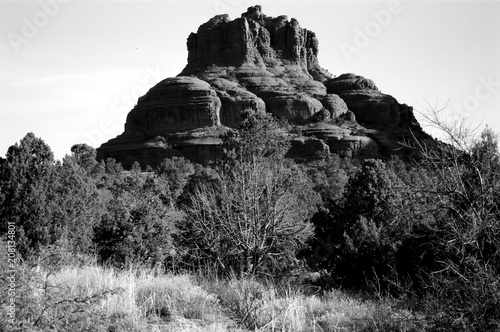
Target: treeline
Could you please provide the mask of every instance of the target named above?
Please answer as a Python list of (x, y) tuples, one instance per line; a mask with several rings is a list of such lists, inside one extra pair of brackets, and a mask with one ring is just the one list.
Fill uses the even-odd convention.
[(441, 143), (431, 149), (422, 145), (420, 162), (403, 162), (395, 157), (387, 161), (369, 159), (362, 161), (332, 154), (323, 160), (298, 163), (285, 157), (290, 145), (279, 124), (268, 115), (248, 114), (238, 133), (227, 137), (224, 143), (225, 157), (209, 166), (196, 165), (182, 158), (165, 159), (157, 168), (143, 167), (137, 163), (127, 172), (115, 160), (96, 161), (96, 150), (84, 144), (76, 144), (62, 161), (55, 161), (50, 147), (30, 132), (18, 143), (10, 147), (0, 167), (0, 213), (3, 242), (8, 241), (8, 224), (15, 224), (15, 241), (18, 255), (25, 261), (35, 261), (45, 253), (51, 253), (50, 257), (97, 255), (101, 263), (123, 268), (131, 264), (161, 265), (168, 269), (196, 270), (210, 269), (219, 273), (280, 278), (312, 270), (321, 276), (315, 283), (323, 288), (338, 287), (361, 290), (405, 299), (428, 317), (430, 327), (436, 330), (497, 330), (500, 326), (500, 164), (497, 136), (487, 128), (480, 138), (461, 149)]

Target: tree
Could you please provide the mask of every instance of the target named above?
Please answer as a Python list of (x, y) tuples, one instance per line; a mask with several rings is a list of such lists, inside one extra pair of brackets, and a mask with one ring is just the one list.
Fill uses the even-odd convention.
[(500, 293), (498, 289), (500, 274), (500, 170), (497, 136), (487, 127), (478, 139), (474, 139), (473, 132), (467, 125), (466, 119), (450, 124), (440, 118), (439, 111), (431, 111), (431, 115), (427, 116), (435, 126), (447, 135), (448, 144), (440, 143), (430, 147), (422, 144), (418, 147), (423, 151), (421, 167), (425, 168), (431, 179), (413, 188), (414, 196), (420, 200), (415, 202), (424, 208), (419, 212), (430, 216), (429, 220), (433, 221), (410, 230), (406, 237), (410, 240), (418, 239), (419, 246), (425, 245), (426, 250), (432, 253), (433, 263), (420, 271), (422, 289), (425, 290), (423, 304), (435, 329), (452, 326), (456, 330), (479, 331), (496, 331), (500, 326)]
[(354, 172), (354, 167), (351, 162), (351, 160), (347, 157), (341, 159), (337, 154), (333, 154), (324, 159), (310, 162), (301, 166), (311, 179), (314, 184), (314, 190), (320, 194), (325, 204), (328, 204), (341, 198), (342, 197), (350, 175)]
[[(110, 186), (106, 189), (108, 197), (105, 201), (106, 209), (101, 218), (100, 222), (94, 226), (94, 242), (99, 256), (102, 262), (110, 263), (119, 267), (123, 267), (131, 263), (138, 263), (151, 265), (168, 263), (166, 261), (177, 256), (173, 242), (173, 237), (176, 232), (177, 224), (183, 220), (184, 215), (171, 204), (170, 192), (167, 183), (154, 175), (145, 175), (138, 172), (132, 172), (128, 176), (120, 175), (120, 181), (110, 181)], [(109, 169), (114, 172), (115, 166)]]
[(271, 114), (249, 111), (242, 115), (243, 119), (238, 132), (231, 132), (223, 144), (227, 159), (227, 163), (230, 159), (246, 162), (256, 159), (269, 158), (277, 160), (283, 160), (291, 146), (290, 139), (285, 135), (281, 124), (275, 120)]
[(91, 174), (94, 169), (98, 163), (96, 160), (96, 156), (97, 154), (95, 149), (90, 146), (86, 144), (76, 144), (71, 147), (72, 156), (77, 164), (83, 168), (87, 173)]
[(316, 227), (315, 236), (308, 252), (308, 260), (314, 268), (327, 270), (335, 284), (347, 287), (365, 288), (373, 283), (380, 282), (391, 272), (399, 245), (398, 233), (401, 220), (400, 213), (403, 203), (400, 193), (404, 186), (397, 177), (381, 160), (366, 160), (362, 167), (354, 176), (349, 179), (344, 195), (336, 201), (331, 201), (328, 205), (328, 210), (320, 212), (314, 216), (313, 221)]
[(55, 242), (69, 252), (74, 252), (87, 253), (92, 250), (93, 228), (100, 219), (101, 215), (104, 211), (101, 194), (98, 190), (93, 179), (86, 169), (80, 165), (78, 159), (73, 156), (65, 156), (61, 164), (55, 166), (53, 179), (47, 191), (48, 203), (47, 208), (50, 214), (52, 227), (51, 232)]
[(307, 221), (316, 206), (316, 197), (305, 175), (295, 165), (274, 165), (263, 161), (255, 164), (241, 164), (230, 173), (221, 173), (219, 185), (200, 186), (196, 190), (188, 211), (191, 235), (196, 246), (192, 253), (202, 259), (209, 259), (225, 270), (231, 269), (243, 273), (278, 272), (294, 264), (296, 252), (300, 249), (312, 234), (312, 227)]
[(7, 227), (7, 221), (16, 224), (16, 238), (19, 252), (25, 259), (37, 254), (45, 247), (57, 247), (67, 252), (88, 253), (92, 246), (92, 230), (95, 223), (99, 219), (102, 208), (100, 195), (93, 181), (84, 168), (80, 166), (78, 157), (66, 156), (62, 163), (54, 161), (50, 147), (30, 132), (18, 143), (8, 149), (7, 160), (1, 167), (2, 206), (0, 210), (0, 214), (4, 222), (2, 228)]
[(1, 228), (5, 228), (8, 221), (16, 225), (16, 238), (19, 253), (25, 258), (33, 257), (45, 249), (63, 251), (69, 253), (88, 253), (92, 250), (93, 228), (101, 218), (103, 212), (102, 191), (98, 190), (95, 180), (90, 173), (99, 166), (93, 157), (95, 150), (85, 145), (75, 145), (72, 149), (73, 155), (64, 157), (62, 162), (55, 162), (49, 146), (29, 132), (19, 143), (9, 148), (6, 162), (0, 166), (1, 195), (2, 205), (0, 209), (0, 215), (5, 222)]
[(243, 122), (241, 131), (236, 135), (228, 138), (225, 144), (229, 157), (216, 168), (218, 176), (216, 180), (205, 181), (196, 186), (187, 208), (188, 222), (184, 227), (184, 235), (185, 243), (189, 241), (187, 251), (191, 260), (200, 264), (212, 263), (220, 270), (254, 274), (284, 271), (297, 265), (296, 254), (312, 234), (312, 226), (307, 222), (319, 201), (307, 177), (294, 162), (285, 158), (288, 144), (288, 139), (276, 131), (277, 123), (268, 115), (250, 114)]
[(156, 171), (159, 177), (165, 179), (168, 183), (174, 199), (177, 199), (182, 193), (187, 183), (189, 178), (195, 171), (193, 164), (188, 160), (182, 157), (173, 157), (164, 159)]
[(32, 133), (28, 133), (20, 142), (10, 147), (6, 155), (6, 161), (1, 165), (0, 174), (1, 194), (0, 219), (2, 220), (1, 229), (2, 233), (6, 234), (8, 222), (14, 224), (16, 228), (16, 240), (19, 253), (24, 257), (39, 250), (41, 245), (48, 245), (51, 241), (50, 224), (51, 226), (50, 211), (47, 207), (49, 203), (47, 195), (54, 173), (55, 163), (51, 149), (42, 139), (38, 138)]

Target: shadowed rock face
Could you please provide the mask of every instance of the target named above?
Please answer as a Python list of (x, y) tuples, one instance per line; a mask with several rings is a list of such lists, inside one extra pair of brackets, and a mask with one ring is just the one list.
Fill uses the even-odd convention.
[[(302, 28), (296, 19), (287, 20), (287, 16), (269, 17), (263, 14), (260, 6), (248, 7), (247, 12), (242, 14), (240, 18), (231, 21), (227, 15), (218, 15), (201, 25), (196, 33), (191, 33), (187, 41), (188, 53), (188, 63), (181, 75), (199, 74), (206, 71), (206, 67), (214, 66), (223, 67), (239, 67), (244, 66), (249, 69), (249, 73), (264, 77), (270, 74), (279, 76), (288, 70), (287, 76), (294, 76), (324, 81), (332, 75), (320, 67), (317, 59), (318, 51), (318, 40), (313, 32)], [(265, 74), (267, 67), (273, 68), (272, 72)], [(245, 71), (237, 71), (242, 74)], [(263, 71), (259, 74), (259, 69)]]
[(355, 114), (357, 121), (361, 124), (371, 128), (391, 128), (395, 127), (416, 129), (421, 128), (413, 115), (413, 108), (404, 104), (399, 104), (396, 99), (389, 95), (380, 92), (372, 80), (353, 74), (344, 74), (336, 78), (331, 79), (325, 82), (328, 93), (336, 94), (345, 101), (349, 109)]
[[(196, 33), (191, 33), (187, 39), (188, 63), (184, 69), (177, 77), (165, 79), (150, 89), (138, 102), (128, 115), (123, 134), (102, 145), (97, 151), (99, 159), (113, 157), (129, 168), (135, 159), (143, 165), (158, 165), (165, 157), (184, 156), (196, 162), (205, 163), (220, 157), (222, 139), (229, 130), (238, 128), (243, 113), (248, 110), (273, 113), (276, 117), (286, 119), (297, 128), (301, 134), (292, 134), (292, 148), (288, 155), (293, 158), (308, 159), (320, 157), (330, 152), (350, 151), (356, 155), (371, 157), (394, 153), (399, 146), (398, 140), (410, 137), (410, 130), (423, 134), (410, 106), (398, 103), (396, 99), (379, 91), (373, 81), (353, 74), (344, 74), (335, 78), (318, 64), (318, 41), (313, 31), (302, 28), (296, 19), (288, 20), (287, 16), (270, 17), (263, 14), (261, 6), (252, 6), (236, 20), (230, 20), (227, 15), (218, 15), (201, 25)], [(159, 146), (149, 143), (159, 137), (166, 139), (166, 144)]]
[[(320, 67), (317, 59), (318, 49), (318, 42), (314, 33), (301, 27), (296, 19), (288, 20), (286, 16), (270, 17), (263, 14), (260, 6), (249, 7), (241, 17), (232, 21), (225, 15), (216, 16), (199, 27), (198, 31), (189, 36), (187, 44), (189, 54), (187, 65), (180, 75), (192, 75), (211, 83), (215, 79), (223, 79), (237, 84), (241, 90), (252, 93), (264, 102), (267, 110), (280, 118), (285, 118), (291, 122), (300, 123), (323, 108), (321, 100), (326, 94), (326, 87), (321, 83), (332, 75)], [(220, 95), (224, 89), (220, 85), (212, 84)]]
[(259, 112), (266, 112), (266, 106), (263, 100), (247, 90), (237, 83), (223, 78), (215, 78), (208, 81), (214, 89), (221, 101), (220, 121), (222, 125), (232, 128), (238, 128), (241, 121), (241, 114), (247, 110), (253, 110)]

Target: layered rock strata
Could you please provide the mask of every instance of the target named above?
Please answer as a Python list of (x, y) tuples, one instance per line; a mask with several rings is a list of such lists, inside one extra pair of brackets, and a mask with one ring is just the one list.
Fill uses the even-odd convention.
[[(286, 16), (270, 17), (263, 14), (261, 6), (252, 6), (236, 20), (230, 20), (227, 15), (218, 15), (201, 25), (196, 33), (191, 33), (187, 39), (188, 63), (177, 77), (165, 79), (150, 89), (138, 102), (128, 115), (124, 133), (98, 148), (98, 158), (114, 157), (128, 168), (135, 159), (143, 165), (157, 165), (167, 156), (185, 156), (193, 161), (205, 164), (220, 157), (222, 139), (227, 132), (238, 128), (243, 113), (249, 110), (256, 112), (269, 112), (295, 126), (289, 156), (298, 159), (318, 158), (332, 152), (349, 152), (362, 157), (377, 157), (394, 153), (403, 153), (397, 141), (415, 134), (423, 135), (411, 107), (399, 103), (391, 96), (380, 92), (373, 81), (353, 74), (344, 74), (335, 78), (318, 64), (319, 43), (314, 32), (301, 27), (297, 20)], [(165, 140), (164, 144), (151, 144), (159, 139)]]

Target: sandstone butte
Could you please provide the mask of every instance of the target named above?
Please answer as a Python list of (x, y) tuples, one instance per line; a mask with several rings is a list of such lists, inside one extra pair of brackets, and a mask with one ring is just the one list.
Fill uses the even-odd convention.
[(394, 97), (380, 92), (372, 80), (350, 73), (335, 77), (318, 64), (318, 40), (314, 32), (301, 27), (297, 19), (288, 20), (287, 16), (272, 17), (264, 15), (259, 5), (251, 7), (237, 19), (230, 20), (228, 15), (217, 15), (199, 27), (197, 33), (191, 33), (187, 39), (188, 63), (179, 76), (164, 79), (139, 98), (136, 105), (127, 116), (124, 132), (97, 149), (98, 159), (114, 158), (127, 168), (136, 160), (142, 165), (157, 165), (166, 157), (183, 156), (194, 162), (206, 164), (222, 156), (222, 141), (227, 132), (238, 128), (243, 113), (249, 110), (256, 112), (269, 112), (279, 118), (288, 120), (291, 129), (289, 133), (292, 144), (288, 156), (296, 159), (309, 160), (326, 154), (347, 152), (361, 158), (375, 157), (382, 158), (395, 154), (405, 158), (416, 152), (400, 144), (415, 137), (432, 143), (432, 138), (422, 130), (414, 115), (412, 107), (399, 103)]

